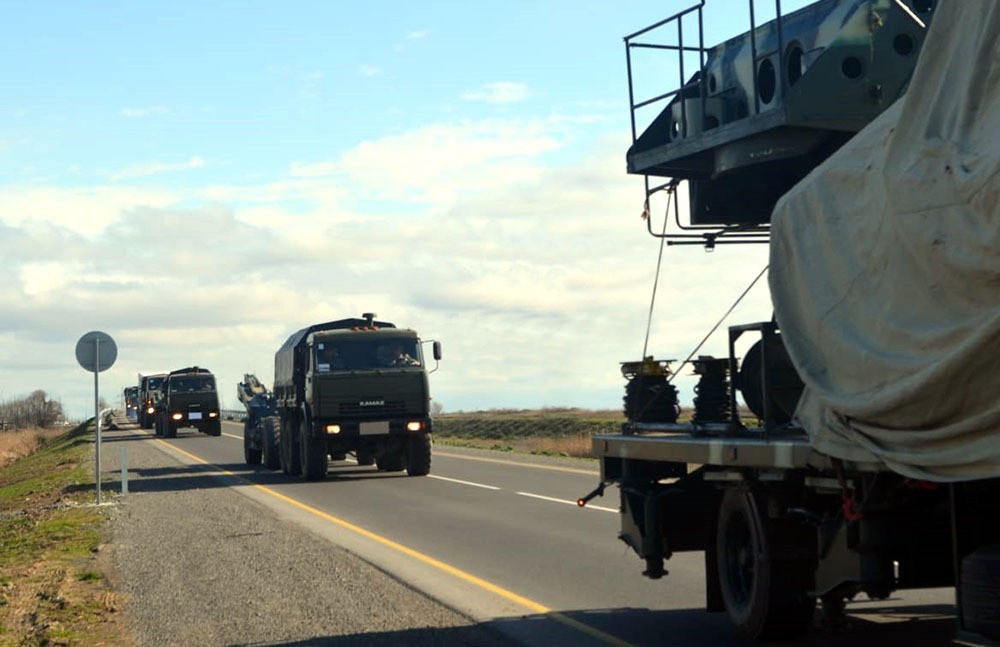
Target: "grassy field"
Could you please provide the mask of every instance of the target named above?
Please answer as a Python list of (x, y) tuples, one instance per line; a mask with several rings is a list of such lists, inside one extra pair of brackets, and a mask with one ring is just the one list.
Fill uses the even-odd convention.
[(506, 451), (559, 456), (591, 457), (591, 436), (596, 433), (617, 433), (625, 419), (620, 410), (588, 410), (568, 408), (551, 408), (538, 410), (497, 410), (440, 414), (434, 418), (434, 435), (436, 443)]
[[(104, 513), (90, 504), (94, 499), (92, 429), (82, 426), (62, 434), (29, 432), (0, 432), (0, 447), (9, 462), (0, 469), (0, 645), (121, 645), (129, 642), (117, 618), (118, 601), (102, 571), (99, 551), (103, 538)], [(18, 458), (13, 456), (27, 452), (31, 454)]]

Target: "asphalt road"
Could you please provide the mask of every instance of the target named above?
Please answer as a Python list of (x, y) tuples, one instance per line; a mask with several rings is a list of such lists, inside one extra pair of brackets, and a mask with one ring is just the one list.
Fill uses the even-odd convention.
[[(268, 506), (290, 522), (299, 523), (355, 553), (413, 587), (478, 620), (498, 622), (510, 637), (529, 644), (750, 645), (734, 637), (725, 615), (705, 613), (702, 553), (678, 554), (666, 563), (671, 574), (658, 582), (640, 576), (644, 564), (618, 539), (617, 489), (580, 510), (574, 500), (597, 486), (597, 469), (586, 463), (574, 464), (435, 446), (430, 476), (414, 478), (342, 462), (332, 463), (326, 481), (306, 482), (242, 463), (242, 424), (226, 423), (221, 437), (211, 438), (188, 428), (174, 440), (149, 439), (196, 470), (220, 472), (219, 487), (232, 487)], [(897, 642), (901, 644), (948, 644), (953, 631), (952, 594), (949, 590), (906, 592), (887, 601), (851, 603), (848, 627), (830, 631), (817, 630), (802, 644), (827, 645)]]

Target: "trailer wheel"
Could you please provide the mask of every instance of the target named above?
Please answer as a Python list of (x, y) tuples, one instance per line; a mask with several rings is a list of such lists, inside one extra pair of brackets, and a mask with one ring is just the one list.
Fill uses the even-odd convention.
[(243, 444), (245, 461), (247, 465), (257, 465), (261, 463), (262, 453), (260, 449), (252, 447), (251, 437), (252, 426), (249, 419), (244, 422), (244, 431)]
[(405, 456), (403, 451), (397, 452), (387, 452), (377, 456), (375, 460), (377, 468), (381, 471), (400, 471), (404, 469), (404, 460)]
[(280, 425), (280, 420), (274, 416), (265, 418), (260, 425), (261, 430), (262, 462), (265, 468), (271, 470), (277, 469), (280, 465), (280, 460), (277, 436), (277, 432)]
[(965, 629), (992, 640), (1000, 640), (1000, 615), (997, 611), (1000, 606), (1000, 545), (993, 545), (977, 549), (962, 560), (961, 569), (961, 607), (962, 621)]
[(426, 432), (418, 432), (410, 436), (407, 444), (406, 465), (406, 471), (409, 476), (423, 476), (429, 473), (431, 465), (431, 452), (432, 446), (430, 434)]
[(724, 494), (719, 511), (717, 538), (717, 558), (721, 592), (728, 615), (740, 634), (755, 639), (775, 639), (796, 637), (811, 625), (816, 605), (815, 599), (808, 595), (812, 573), (810, 560), (789, 559), (771, 547), (788, 543), (781, 534), (787, 532), (786, 522), (774, 522), (767, 518), (763, 499), (746, 488), (730, 488)]
[(311, 431), (311, 427), (307, 419), (303, 417), (300, 424), (299, 435), (299, 442), (301, 470), (301, 476), (306, 480), (319, 480), (326, 477), (328, 465), (328, 455), (325, 437), (316, 437)]

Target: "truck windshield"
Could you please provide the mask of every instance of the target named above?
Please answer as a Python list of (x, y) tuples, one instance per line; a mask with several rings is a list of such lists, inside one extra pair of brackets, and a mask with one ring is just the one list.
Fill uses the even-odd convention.
[(388, 368), (419, 368), (423, 366), (422, 355), (416, 338), (398, 338), (375, 340), (327, 340), (315, 342), (315, 364), (317, 373), (330, 372), (383, 369)]
[(154, 391), (160, 389), (163, 379), (164, 378), (149, 378), (146, 383), (146, 391)]
[(183, 393), (206, 392), (211, 392), (215, 390), (215, 382), (213, 377), (209, 376), (180, 376), (170, 378), (168, 387), (170, 393)]

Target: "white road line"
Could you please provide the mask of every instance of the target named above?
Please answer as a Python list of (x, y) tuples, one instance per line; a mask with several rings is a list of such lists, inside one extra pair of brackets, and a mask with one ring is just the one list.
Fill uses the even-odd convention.
[(240, 440), (243, 440), (243, 436), (239, 436), (223, 432), (221, 435)]
[(502, 489), (500, 487), (471, 482), (457, 479), (449, 478), (431, 474), (428, 474), (427, 477), (430, 478), (449, 482), (471, 486), (495, 491)]
[[(518, 491), (516, 494), (527, 497), (553, 502), (571, 505), (575, 507), (579, 507), (576, 501), (571, 501), (530, 493)], [(615, 509), (593, 505), (588, 503), (585, 507), (587, 509), (591, 509), (618, 514), (619, 510)]]
[(444, 457), (475, 461), (501, 464), (563, 472), (590, 475), (599, 475), (598, 469), (590, 470), (542, 464), (520, 462), (508, 460), (480, 457), (434, 451), (434, 455)]

